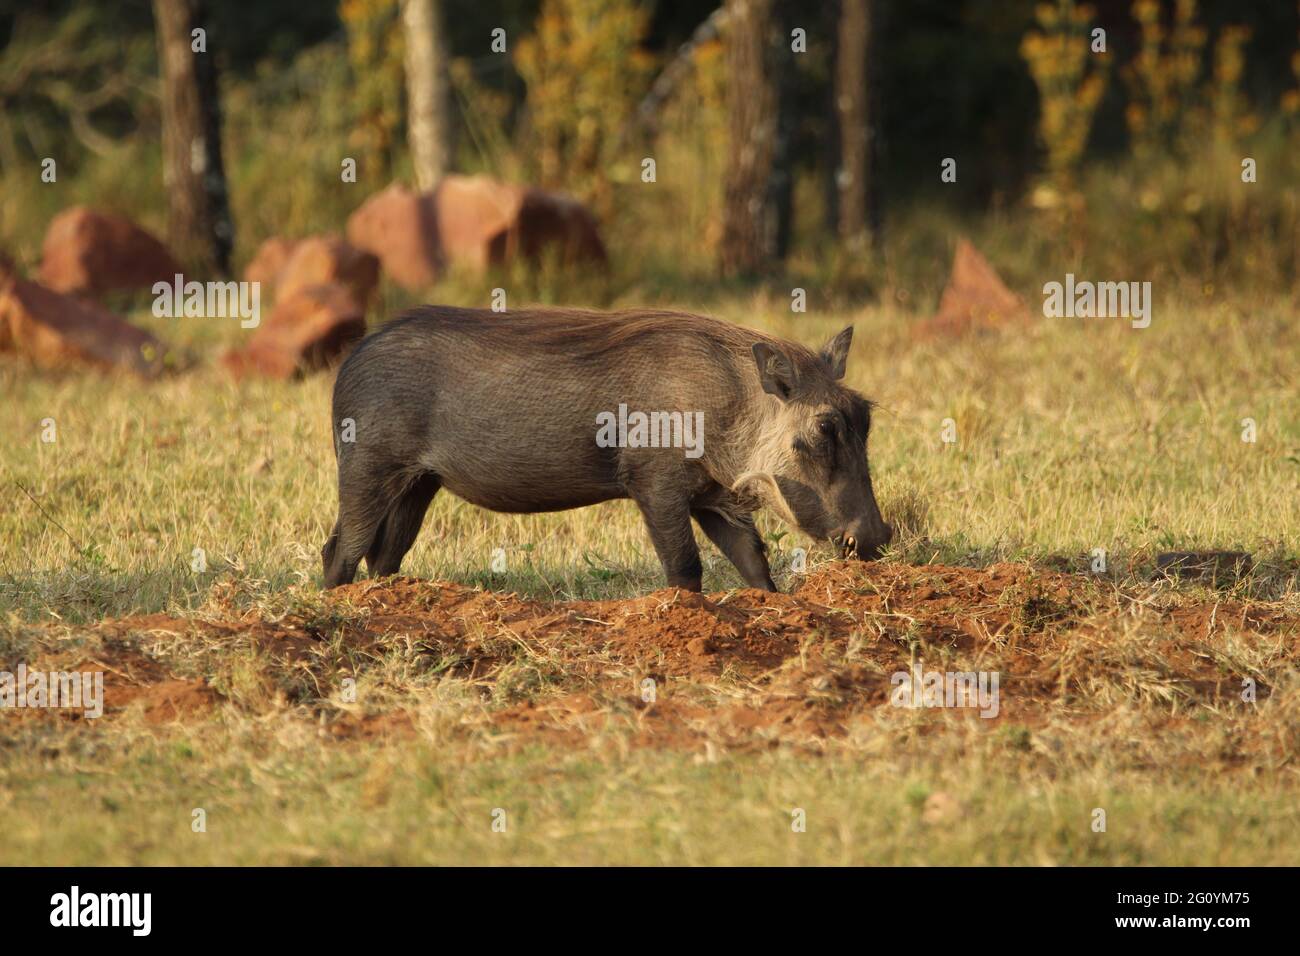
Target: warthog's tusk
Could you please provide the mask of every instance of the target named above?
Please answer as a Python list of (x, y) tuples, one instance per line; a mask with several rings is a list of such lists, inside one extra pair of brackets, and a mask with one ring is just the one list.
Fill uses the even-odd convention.
[[(755, 496), (774, 511), (793, 528), (797, 528), (799, 524), (773, 476), (765, 472), (751, 471), (741, 475), (732, 485), (732, 491), (743, 494), (747, 491)], [(760, 486), (768, 492), (764, 494), (749, 489), (749, 486)]]

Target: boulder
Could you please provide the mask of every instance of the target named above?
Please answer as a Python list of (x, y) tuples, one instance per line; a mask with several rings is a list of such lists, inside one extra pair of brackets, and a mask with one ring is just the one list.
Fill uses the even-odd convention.
[(279, 379), (288, 379), (329, 366), (343, 356), (365, 333), (365, 308), (350, 288), (338, 282), (298, 288), (290, 295), (280, 295), (269, 319), (257, 327), (247, 347), (226, 353), (222, 358), (223, 365), (236, 377), (261, 376)]
[(486, 176), (446, 176), (431, 194), (415, 193), (396, 183), (365, 202), (349, 219), (347, 233), (350, 242), (377, 255), (385, 272), (403, 287), (417, 291), (432, 283), (446, 266), (458, 266), (477, 273), (520, 257), (536, 261), (553, 249), (562, 265), (584, 262), (604, 264), (607, 258), (595, 218), (581, 203), (565, 195), (535, 188), (503, 183)]
[(155, 237), (128, 219), (81, 206), (66, 209), (54, 217), (44, 238), (39, 276), (42, 282), (53, 291), (93, 297), (108, 291), (147, 289), (160, 280), (170, 281), (181, 269), (163, 244)]
[(402, 287), (415, 291), (424, 289), (435, 281), (439, 272), (437, 235), (432, 204), (428, 197), (394, 183), (362, 204), (347, 220), (346, 235), (351, 245), (376, 255), (385, 274)]
[(0, 275), (0, 350), (20, 354), (42, 368), (87, 365), (100, 368), (123, 368), (144, 377), (153, 377), (161, 371), (164, 347), (157, 338), (92, 302), (52, 290), (38, 283), (19, 278), (9, 270)]
[(594, 215), (577, 200), (564, 194), (530, 188), (525, 192), (517, 227), (522, 255), (530, 259), (540, 259), (548, 246), (554, 246), (559, 253), (561, 264), (570, 265), (586, 262), (604, 265), (607, 261), (607, 254)]
[(373, 254), (356, 248), (338, 236), (317, 236), (304, 239), (296, 243), (275, 283), (275, 296), (289, 298), (302, 289), (312, 286), (336, 283), (347, 287), (362, 305), (367, 304), (378, 282), (379, 274), (379, 260)]
[(969, 241), (963, 238), (957, 244), (951, 275), (942, 295), (937, 314), (915, 328), (917, 338), (958, 336), (973, 332), (989, 331), (1008, 326), (1020, 326), (1029, 323), (1030, 314), (1025, 302), (1007, 287), (994, 269)]
[(243, 277), (244, 281), (260, 283), (269, 292), (273, 292), (280, 274), (297, 244), (297, 241), (278, 237), (271, 237), (262, 242), (244, 270)]
[(464, 265), (476, 271), (505, 263), (518, 256), (535, 261), (541, 258), (548, 247), (554, 247), (560, 262), (569, 265), (584, 261), (604, 263), (607, 256), (594, 217), (580, 202), (563, 194), (497, 182), (486, 176), (449, 176), (440, 182), (434, 193), (435, 219), (441, 250), (446, 261)]
[(372, 254), (356, 248), (339, 236), (324, 235), (295, 240), (274, 237), (263, 242), (244, 271), (244, 281), (259, 282), (268, 301), (273, 297), (290, 297), (297, 291), (308, 286), (338, 283), (349, 287), (362, 304), (368, 303), (378, 282), (380, 261)]
[(518, 220), (525, 190), (521, 187), (502, 183), (485, 176), (467, 176), (448, 175), (439, 182), (432, 195), (433, 215), (440, 254), (444, 263), (461, 265), (475, 272), (482, 272), (489, 266), (503, 263), (514, 250), (507, 241), (512, 228)]

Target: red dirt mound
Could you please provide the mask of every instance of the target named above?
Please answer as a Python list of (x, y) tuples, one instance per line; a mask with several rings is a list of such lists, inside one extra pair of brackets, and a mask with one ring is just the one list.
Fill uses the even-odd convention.
[[(304, 592), (288, 612), (235, 611), (218, 592), (194, 618), (142, 617), (105, 622), (96, 629), (106, 646), (134, 648), (115, 667), (111, 708), (145, 699), (146, 714), (162, 719), (202, 713), (220, 699), (206, 685), (179, 677), (163, 662), (183, 659), (186, 673), (219, 668), (224, 660), (254, 661), (267, 692), (227, 701), (227, 706), (261, 708), (286, 704), (318, 719), (327, 733), (342, 739), (417, 732), (431, 698), (406, 683), (392, 696), (341, 708), (336, 699), (339, 680), (371, 669), (374, 680), (394, 681), (378, 662), (399, 654), (404, 674), (466, 681), (453, 730), (523, 743), (540, 739), (582, 746), (614, 736), (635, 746), (808, 746), (889, 720), (942, 721), (1089, 726), (1123, 703), (1155, 721), (1181, 720), (1187, 707), (1241, 708), (1243, 677), (1256, 682), (1257, 701), (1265, 701), (1300, 662), (1300, 615), (1274, 604), (1202, 600), (1160, 589), (1131, 595), (1100, 579), (1008, 563), (982, 569), (852, 562), (829, 565), (803, 578), (792, 594), (745, 590), (702, 595), (668, 589), (627, 600), (544, 602), (447, 583), (395, 578), (361, 582), (327, 592)], [(944, 715), (897, 705), (895, 688), (914, 668), (925, 672), (998, 674), (1000, 699), (994, 715), (949, 705)]]

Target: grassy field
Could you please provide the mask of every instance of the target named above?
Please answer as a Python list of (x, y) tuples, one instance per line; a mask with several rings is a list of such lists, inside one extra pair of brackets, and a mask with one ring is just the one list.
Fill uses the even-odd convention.
[[(787, 632), (779, 662), (711, 656), (709, 669), (681, 670), (646, 644), (621, 655), (603, 646), (587, 622), (532, 638), (504, 618), (458, 619), (456, 652), (418, 640), (419, 600), (407, 620), (378, 627), (355, 607), (366, 585), (337, 600), (321, 597), (319, 550), (335, 512), (327, 378), (234, 386), (210, 360), (244, 334), (232, 320), (138, 320), (199, 359), (190, 371), (153, 383), (85, 374), (41, 374), (6, 358), (0, 366), (8, 433), (0, 460), (0, 662), (130, 659), (129, 681), (203, 694), (203, 707), (140, 699), (97, 722), (0, 718), (0, 863), (757, 863), (1298, 864), (1300, 733), (1300, 331), (1288, 302), (1157, 288), (1151, 328), (1133, 331), (1124, 320), (1049, 320), (984, 338), (914, 342), (915, 302), (851, 311), (811, 296), (808, 314), (790, 314), (787, 290), (745, 291), (710, 301), (711, 314), (817, 345), (848, 323), (857, 327), (847, 380), (880, 403), (869, 452), (882, 509), (901, 533), (879, 570), (836, 591), (853, 623)], [(623, 502), (558, 515), (507, 516), (485, 513), (441, 494), (403, 573), (518, 596), (536, 617), (557, 601), (607, 622), (621, 602), (661, 587), (660, 571), (633, 507)], [(1025, 682), (1006, 684), (1004, 714), (990, 721), (882, 706), (881, 681), (918, 651), (934, 660), (997, 666)], [(1197, 548), (1249, 550), (1259, 562), (1251, 575), (1216, 589), (1155, 574), (1158, 551)], [(842, 689), (817, 724), (736, 721), (734, 709), (765, 716), (801, 673)], [(643, 674), (656, 673), (666, 695), (699, 709), (656, 723), (630, 703)], [(791, 548), (810, 545), (766, 519), (778, 582), (789, 592), (805, 579), (790, 570)], [(957, 603), (932, 620), (923, 615), (922, 574), (932, 565)], [(740, 581), (720, 555), (705, 547), (705, 591), (730, 592)], [(908, 573), (907, 623), (878, 591), (890, 568)], [(1017, 589), (1064, 571), (1059, 614)], [(999, 621), (982, 641), (950, 640), (966, 617)], [(302, 655), (286, 653), (260, 629), (312, 634)], [(963, 568), (999, 588), (965, 601)], [(1268, 689), (1254, 705), (1236, 700), (1243, 675)], [(362, 703), (339, 699), (341, 673), (355, 674)], [(811, 574), (838, 574), (830, 554), (812, 550)], [(1006, 561), (1028, 576), (1008, 585), (991, 570)], [(558, 713), (580, 696), (595, 724)], [(1107, 550), (1107, 573), (1088, 575), (1095, 548)], [(134, 615), (148, 618), (108, 632), (98, 622)], [(207, 810), (207, 833), (191, 831), (192, 809)], [(791, 832), (793, 809), (806, 810), (807, 832)], [(1108, 813), (1105, 833), (1090, 828), (1095, 807)], [(44, 419), (54, 419), (56, 441), (41, 441)], [(493, 830), (493, 810), (505, 810), (505, 833)], [(940, 440), (948, 418), (958, 440)]]

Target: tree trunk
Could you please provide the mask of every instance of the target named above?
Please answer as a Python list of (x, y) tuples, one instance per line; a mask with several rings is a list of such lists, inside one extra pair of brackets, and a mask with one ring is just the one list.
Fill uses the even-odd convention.
[(774, 81), (776, 92), (775, 138), (769, 192), (774, 220), (773, 256), (782, 261), (788, 254), (793, 232), (794, 143), (796, 102), (794, 57), (791, 34), (795, 23), (795, 8), (791, 0), (772, 0)]
[(408, 133), (417, 186), (421, 190), (432, 190), (450, 169), (452, 147), (450, 113), (450, 89), (445, 39), (440, 0), (403, 0), (401, 5), (406, 47), (405, 63), (408, 107)]
[(729, 0), (726, 45), (728, 76), (727, 101), (729, 117), (729, 157), (724, 185), (724, 200), (720, 266), (723, 276), (758, 273), (771, 264), (776, 252), (776, 221), (771, 183), (777, 134), (778, 108), (775, 44), (772, 34), (771, 0)]
[[(838, 177), (841, 161), (835, 65), (838, 61), (838, 38), (836, 48), (831, 51), (831, 63), (830, 82), (821, 87), (818, 108), (821, 112), (823, 132), (819, 132), (819, 147), (817, 151), (817, 176), (822, 195), (823, 211), (822, 225), (827, 235), (838, 236), (838, 206), (839, 200)], [(840, 0), (829, 0), (819, 11), (818, 25), (824, 36), (838, 36)]]
[(851, 248), (862, 248), (871, 241), (872, 202), (870, 196), (873, 184), (873, 118), (870, 114), (871, 90), (869, 69), (872, 52), (872, 0), (842, 0), (835, 74), (836, 100), (840, 146), (840, 164), (836, 179), (838, 190), (838, 231), (840, 239)]
[(162, 77), (163, 176), (169, 205), (168, 236), (173, 254), (186, 266), (228, 275), (233, 232), (221, 152), (220, 117), (217, 71), (210, 45), (211, 38), (204, 34), (205, 52), (194, 52), (192, 30), (208, 29), (201, 0), (153, 0)]

